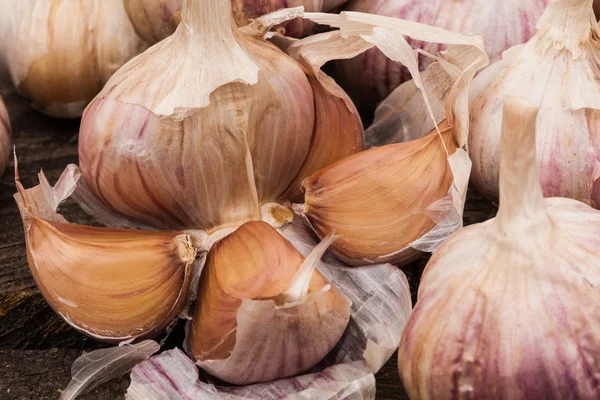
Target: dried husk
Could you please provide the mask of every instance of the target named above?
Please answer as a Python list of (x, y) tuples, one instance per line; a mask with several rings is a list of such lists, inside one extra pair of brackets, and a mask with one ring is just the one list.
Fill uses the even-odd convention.
[[(549, 0), (467, 0), (459, 1), (433, 0), (424, 2), (420, 0), (351, 0), (344, 6), (343, 11), (363, 12), (414, 21), (456, 32), (473, 33), (481, 34), (484, 40), (486, 50), (492, 63), (499, 60), (503, 51), (515, 45), (524, 43), (534, 35), (536, 24)], [(372, 49), (354, 58), (336, 62), (334, 77), (351, 96), (360, 110), (372, 111), (378, 103), (386, 98), (403, 82), (411, 79), (411, 74), (400, 65), (391, 61), (379, 49)], [(414, 39), (409, 39), (410, 45), (431, 54), (435, 54), (447, 48), (446, 44)], [(425, 68), (429, 60), (422, 56), (419, 61), (421, 69)]]
[(0, 176), (2, 175), (7, 165), (10, 154), (11, 134), (11, 126), (9, 117), (7, 109), (1, 96), (0, 97)]
[[(216, 377), (237, 385), (269, 381), (298, 374), (316, 365), (337, 343), (345, 329), (349, 319), (350, 303), (336, 288), (331, 286), (319, 272), (313, 272), (314, 266), (329, 244), (325, 242), (315, 251), (320, 252), (304, 260), (300, 253), (273, 228), (264, 222), (248, 222), (213, 246), (210, 251), (201, 282), (194, 316), (191, 325), (189, 340), (190, 351), (201, 367)], [(306, 277), (300, 273), (307, 263), (309, 268)], [(293, 287), (300, 284), (299, 292)]]
[(598, 285), (600, 281), (600, 267), (597, 236), (600, 232), (600, 212), (580, 202), (562, 198), (544, 199), (536, 170), (535, 133), (537, 107), (526, 99), (505, 98), (500, 177), (500, 207), (496, 218), (461, 230), (452, 235), (433, 255), (422, 276), (417, 305), (403, 334), (399, 354), (399, 371), (410, 399), (484, 398), (489, 399), (596, 399), (600, 394), (597, 378), (600, 356), (600, 327)]
[[(392, 262), (403, 265), (413, 260), (422, 251), (432, 251), (453, 231), (462, 225), (462, 211), (471, 163), (463, 150), (456, 151), (465, 144), (468, 125), (468, 85), (476, 71), (488, 63), (485, 53), (473, 37), (458, 35), (413, 23), (362, 14), (347, 13), (340, 16), (316, 16), (325, 23), (342, 26), (342, 31), (319, 35), (296, 42), (289, 49), (306, 48), (305, 53), (318, 53), (322, 48), (329, 59), (351, 57), (371, 47), (373, 42), (382, 48), (390, 58), (408, 65), (416, 78), (413, 88), (438, 87), (433, 78), (443, 81), (444, 94), (451, 85), (452, 91), (446, 98), (442, 122), (426, 136), (413, 141), (369, 150), (346, 158), (321, 170), (304, 181), (306, 193), (304, 209), (297, 209), (321, 238), (333, 232), (341, 237), (330, 248), (339, 258), (351, 265), (362, 265), (383, 262)], [(404, 34), (437, 40), (458, 44), (438, 61), (446, 76), (444, 80), (434, 74), (425, 75), (427, 87), (418, 73), (416, 55), (403, 38)], [(433, 121), (437, 123), (439, 116), (432, 114), (441, 112), (440, 102), (435, 95), (434, 108), (426, 95), (420, 106), (426, 108)], [(344, 29), (355, 34), (358, 29), (364, 30), (362, 37), (344, 36)], [(339, 44), (340, 52), (331, 52), (332, 43)]]
[(579, 0), (573, 1), (557, 0), (551, 2), (538, 25), (538, 32), (527, 44), (514, 47), (505, 53), (503, 59), (483, 71), (475, 80), (471, 89), (471, 108), (479, 111), (471, 115), (469, 142), (470, 155), (474, 164), (472, 182), (475, 188), (487, 198), (497, 201), (499, 196), (499, 152), (501, 132), (502, 108), (497, 105), (507, 96), (518, 96), (527, 98), (540, 108), (540, 117), (537, 121), (537, 164), (544, 195), (573, 198), (590, 204), (596, 208), (600, 206), (600, 84), (598, 80), (600, 65), (599, 39), (600, 31), (592, 9), (592, 0)]
[(19, 192), (15, 196), (24, 223), (28, 262), (36, 284), (52, 308), (76, 329), (98, 340), (112, 342), (155, 336), (174, 320), (185, 305), (196, 254), (189, 236), (180, 232), (151, 232), (93, 227), (70, 224), (56, 211), (60, 203), (70, 196), (75, 188), (78, 171), (74, 168), (67, 168), (55, 186), (51, 187), (43, 173), (39, 175), (40, 185), (26, 190), (17, 182)]
[[(91, 193), (111, 209), (129, 218), (163, 229), (198, 229), (213, 231), (226, 226), (237, 226), (249, 220), (260, 220), (260, 204), (277, 201), (299, 172), (308, 153), (314, 126), (314, 99), (310, 85), (300, 65), (262, 38), (232, 29), (229, 1), (208, 2), (190, 0), (187, 15), (184, 8), (183, 21), (176, 33), (154, 46), (119, 70), (86, 111), (80, 133), (79, 151), (82, 174)], [(140, 87), (140, 82), (151, 82)]]
[[(137, 33), (149, 44), (154, 44), (173, 34), (181, 20), (181, 12), (183, 5), (183, 0), (123, 0), (129, 17)], [(235, 22), (239, 27), (244, 27), (263, 15), (285, 8), (303, 7), (308, 11), (316, 12), (321, 11), (329, 11), (346, 2), (345, 0), (231, 0), (233, 14)], [(312, 22), (299, 18), (279, 22), (277, 29), (281, 34), (291, 37), (301, 37), (308, 33), (313, 26)]]
[(32, 102), (33, 106), (49, 116), (64, 118), (80, 117), (85, 107), (99, 92), (114, 72), (130, 59), (144, 50), (147, 46), (136, 34), (126, 14), (121, 0), (73, 0), (69, 1), (53, 0), (5, 0), (0, 5), (0, 62), (9, 71), (12, 82), (18, 92)]

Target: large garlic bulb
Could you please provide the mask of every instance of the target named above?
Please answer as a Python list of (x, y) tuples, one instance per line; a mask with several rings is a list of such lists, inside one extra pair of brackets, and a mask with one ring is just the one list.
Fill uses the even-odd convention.
[(403, 333), (399, 354), (399, 372), (412, 400), (477, 399), (549, 399), (575, 399), (590, 400), (600, 398), (598, 375), (600, 371), (600, 246), (600, 212), (578, 201), (562, 198), (543, 199), (535, 164), (535, 143), (536, 107), (526, 99), (506, 98), (500, 156), (500, 207), (496, 218), (461, 230), (453, 235), (434, 253), (422, 277), (416, 306)]
[[(157, 43), (172, 34), (181, 20), (181, 13), (183, 0), (122, 0), (124, 4), (130, 19), (138, 34), (147, 42), (151, 44)], [(316, 12), (329, 11), (342, 4), (348, 0), (291, 0), (286, 1), (278, 0), (231, 0), (235, 22), (240, 27), (247, 25), (250, 21), (268, 13), (284, 8), (302, 6), (308, 11)], [(304, 19), (298, 18), (282, 24), (278, 30), (283, 34), (290, 37), (300, 37), (307, 33), (314, 23)]]
[(32, 102), (34, 107), (53, 117), (74, 118), (81, 116), (84, 108), (100, 91), (111, 75), (131, 58), (143, 51), (146, 45), (135, 33), (126, 13), (121, 0), (5, 0), (0, 3), (0, 62), (8, 67), (13, 84), (20, 93)]
[[(229, 0), (186, 0), (183, 4), (182, 22), (175, 33), (130, 62), (117, 72), (85, 112), (80, 132), (79, 151), (82, 174), (91, 191), (102, 203), (120, 214), (156, 227), (181, 229), (190, 228), (208, 231), (261, 219), (261, 205), (279, 200), (294, 181), (298, 189), (289, 191), (296, 197), (304, 174), (312, 173), (315, 168), (303, 168), (306, 162), (317, 162), (319, 168), (362, 148), (362, 127), (356, 113), (334, 129), (343, 129), (354, 145), (323, 164), (322, 157), (307, 157), (311, 152), (325, 149), (311, 147), (312, 135), (335, 134), (321, 124), (315, 125), (315, 108), (321, 104), (314, 96), (331, 96), (329, 93), (314, 92), (301, 65), (277, 48), (256, 35), (238, 31), (233, 24)], [(346, 100), (331, 106), (348, 108)], [(347, 96), (336, 85), (340, 97)]]
[(0, 176), (2, 175), (7, 165), (10, 154), (11, 132), (11, 128), (10, 121), (7, 110), (1, 96), (0, 99)]
[(600, 67), (599, 37), (600, 31), (592, 9), (592, 0), (554, 0), (549, 5), (539, 24), (538, 33), (527, 44), (513, 48), (506, 52), (503, 59), (482, 72), (475, 80), (471, 88), (471, 109), (476, 110), (471, 116), (469, 144), (470, 155), (473, 161), (472, 181), (476, 189), (491, 199), (498, 200), (499, 153), (502, 112), (500, 105), (505, 96), (522, 96), (533, 102), (540, 108), (537, 129), (538, 170), (544, 194), (548, 197), (568, 197), (583, 201), (595, 207), (600, 206), (600, 84), (598, 80)]
[[(352, 0), (344, 7), (344, 11), (357, 11), (410, 20), (458, 32), (481, 34), (484, 39), (486, 50), (492, 62), (500, 59), (502, 52), (512, 46), (526, 42), (534, 35), (537, 21), (549, 0), (465, 0), (461, 1), (443, 0), (431, 0), (427, 1), (417, 0)], [(335, 67), (335, 78), (351, 96), (360, 110), (373, 110), (378, 102), (384, 99), (398, 86), (405, 81), (411, 79), (410, 74), (402, 66), (391, 61), (379, 49), (373, 49), (352, 59), (336, 62)], [(412, 41), (411, 44), (433, 54), (447, 47), (436, 43)], [(421, 67), (425, 65), (426, 59), (421, 59)]]

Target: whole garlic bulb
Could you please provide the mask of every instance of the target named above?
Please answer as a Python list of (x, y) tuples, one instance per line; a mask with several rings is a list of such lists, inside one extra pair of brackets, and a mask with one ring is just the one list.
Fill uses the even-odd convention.
[(399, 372), (411, 399), (562, 399), (599, 399), (600, 391), (597, 378), (600, 370), (600, 298), (598, 288), (600, 284), (600, 212), (578, 201), (562, 198), (543, 198), (535, 165), (535, 129), (537, 108), (525, 99), (507, 97), (504, 102), (504, 116), (500, 158), (500, 206), (497, 218), (457, 231), (434, 254), (423, 273), (416, 306), (403, 333), (399, 353)]
[[(526, 42), (535, 34), (536, 23), (549, 0), (465, 0), (461, 1), (433, 0), (426, 1), (418, 0), (351, 0), (344, 7), (344, 11), (353, 11), (369, 13), (415, 21), (457, 32), (481, 34), (484, 39), (485, 47), (491, 62), (500, 59), (502, 52), (512, 46)], [(335, 62), (335, 78), (350, 95), (360, 110), (371, 110), (404, 81), (411, 79), (410, 75), (402, 66), (390, 61), (379, 49), (372, 49), (367, 52), (349, 60)], [(413, 47), (418, 47), (432, 54), (444, 49), (446, 45), (417, 41), (409, 41)], [(426, 64), (424, 58), (420, 60), (422, 69)]]
[(113, 73), (127, 61), (145, 49), (146, 45), (136, 34), (126, 14), (121, 0), (5, 0), (0, 3), (0, 62), (8, 68), (12, 81), (18, 92), (32, 102), (34, 107), (50, 116), (64, 118), (80, 117), (86, 105), (97, 95)]
[[(138, 34), (147, 42), (151, 44), (159, 42), (172, 34), (181, 20), (181, 13), (183, 0), (123, 0), (128, 15)], [(268, 13), (284, 8), (303, 6), (305, 10), (314, 12), (329, 11), (342, 4), (348, 0), (231, 0), (235, 22), (240, 27), (247, 25), (250, 21)], [(307, 33), (314, 24), (310, 21), (299, 18), (283, 23), (278, 30), (283, 34), (290, 37), (300, 37)]]
[[(229, 0), (186, 0), (183, 4), (182, 22), (174, 34), (134, 59), (117, 72), (85, 112), (80, 132), (79, 151), (81, 172), (92, 193), (111, 209), (125, 216), (159, 228), (213, 230), (261, 219), (261, 205), (279, 200), (294, 181), (300, 187), (298, 176), (311, 150), (311, 140), (321, 125), (315, 125), (316, 102), (311, 85), (301, 65), (277, 48), (256, 35), (243, 32), (234, 27)], [(352, 146), (349, 152), (335, 157), (342, 157), (360, 150), (362, 146), (362, 126), (354, 110), (353, 127), (339, 126), (352, 136), (349, 140), (355, 144), (360, 137), (360, 146)], [(344, 102), (336, 106), (347, 107)]]
[(11, 132), (11, 128), (10, 121), (7, 110), (3, 101), (2, 97), (0, 97), (0, 176), (2, 175), (7, 165), (10, 154)]
[(476, 78), (471, 87), (471, 109), (478, 111), (472, 113), (470, 124), (469, 149), (473, 163), (472, 182), (477, 190), (490, 199), (497, 200), (499, 195), (499, 155), (502, 109), (499, 105), (505, 96), (522, 96), (533, 102), (540, 108), (537, 126), (537, 161), (541, 184), (545, 197), (566, 197), (580, 200), (600, 208), (600, 84), (598, 80), (600, 31), (592, 9), (592, 0), (554, 0), (549, 5), (538, 25), (539, 31), (527, 44), (515, 47), (506, 52), (503, 59), (485, 70)]

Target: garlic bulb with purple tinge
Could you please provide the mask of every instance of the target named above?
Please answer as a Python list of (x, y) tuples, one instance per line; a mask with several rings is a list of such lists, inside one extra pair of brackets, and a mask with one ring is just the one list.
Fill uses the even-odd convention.
[(555, 400), (571, 399), (590, 400), (600, 398), (600, 289), (600, 212), (578, 201), (562, 198), (543, 198), (535, 165), (535, 129), (537, 108), (527, 99), (506, 97), (500, 158), (500, 206), (497, 218), (457, 231), (435, 252), (425, 269), (418, 292), (418, 301), (403, 334), (399, 351), (399, 373), (412, 400), (477, 399), (540, 399)]
[[(536, 24), (549, 0), (465, 0), (461, 1), (435, 0), (424, 1), (420, 0), (352, 0), (344, 6), (344, 11), (357, 11), (414, 21), (458, 32), (481, 34), (484, 38), (485, 46), (491, 62), (500, 59), (502, 52), (512, 46), (526, 42), (535, 34)], [(411, 79), (410, 74), (400, 65), (391, 61), (378, 49), (372, 49), (356, 58), (336, 62), (334, 77), (351, 96), (360, 110), (373, 110), (378, 102), (384, 99), (398, 86), (403, 82)], [(443, 45), (417, 41), (409, 41), (413, 47), (421, 48), (426, 51), (433, 54), (447, 47)], [(424, 68), (426, 59), (422, 58), (420, 67)]]
[(537, 121), (537, 162), (542, 189), (546, 197), (567, 197), (583, 201), (596, 208), (600, 207), (600, 75), (600, 30), (592, 9), (592, 0), (554, 0), (549, 5), (539, 24), (538, 34), (525, 45), (514, 47), (505, 53), (503, 59), (483, 71), (472, 83), (470, 97), (470, 106), (473, 111), (470, 120), (469, 153), (473, 163), (472, 182), (477, 190), (492, 200), (498, 200), (499, 153), (502, 112), (500, 105), (505, 96), (518, 96), (527, 98), (538, 106), (540, 116)]
[(9, 117), (4, 103), (2, 97), (0, 97), (0, 176), (2, 175), (7, 165), (10, 154), (11, 132), (11, 127)]

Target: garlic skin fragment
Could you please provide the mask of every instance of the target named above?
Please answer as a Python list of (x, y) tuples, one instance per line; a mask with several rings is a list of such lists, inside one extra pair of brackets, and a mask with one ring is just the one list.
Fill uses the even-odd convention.
[[(189, 341), (191, 353), (202, 368), (216, 377), (235, 384), (245, 384), (270, 381), (298, 374), (316, 365), (335, 345), (343, 334), (350, 317), (350, 303), (338, 289), (331, 286), (319, 272), (305, 268), (307, 262), (316, 263), (320, 257), (311, 261), (311, 255), (305, 261), (301, 254), (271, 226), (263, 222), (248, 222), (213, 246), (209, 254), (198, 292), (195, 315), (191, 323)], [(307, 286), (298, 298), (292, 294), (305, 284)], [(309, 275), (297, 274), (305, 270)]]
[(550, 3), (538, 26), (539, 30), (534, 38), (524, 45), (515, 47), (506, 52), (503, 59), (486, 69), (475, 79), (471, 88), (471, 110), (478, 110), (471, 115), (469, 142), (470, 157), (473, 161), (472, 183), (481, 194), (493, 200), (498, 200), (499, 152), (501, 132), (502, 108), (498, 105), (507, 96), (519, 96), (527, 98), (540, 108), (540, 116), (537, 121), (537, 166), (545, 197), (567, 197), (586, 202), (596, 208), (600, 207), (600, 84), (597, 78), (600, 66), (599, 39), (600, 31), (592, 9), (592, 0), (558, 0)]
[(9, 117), (7, 109), (1, 96), (0, 97), (0, 176), (2, 175), (7, 165), (10, 154), (11, 134), (11, 126)]
[(36, 284), (52, 308), (77, 330), (100, 341), (116, 343), (126, 340), (156, 336), (175, 319), (185, 304), (196, 253), (189, 236), (178, 232), (150, 232), (131, 230), (90, 227), (68, 223), (55, 211), (58, 204), (68, 196), (74, 187), (70, 180), (71, 169), (67, 169), (55, 187), (50, 187), (44, 175), (40, 175), (40, 185), (24, 191), (18, 180), (19, 193), (14, 196), (21, 212), (25, 231), (28, 263)]
[(268, 42), (233, 28), (230, 2), (226, 0), (209, 1), (185, 0), (181, 23), (173, 35), (155, 45), (120, 69), (86, 110), (80, 132), (79, 151), (82, 174), (92, 193), (110, 208), (123, 215), (159, 228), (170, 229), (201, 229), (209, 232), (227, 226), (237, 226), (249, 220), (260, 220), (260, 205), (278, 201), (300, 170), (308, 154), (314, 125), (314, 99), (310, 85), (299, 64)]
[[(492, 63), (500, 59), (503, 51), (515, 45), (524, 43), (534, 35), (536, 24), (549, 0), (464, 0), (460, 1), (434, 0), (425, 1), (419, 0), (351, 0), (344, 6), (343, 11), (362, 12), (414, 21), (456, 32), (479, 34), (483, 36), (486, 50)], [(336, 62), (333, 76), (350, 95), (360, 110), (373, 110), (377, 104), (384, 99), (403, 82), (411, 79), (410, 74), (402, 66), (391, 61), (378, 49), (372, 49), (356, 58)], [(446, 45), (412, 40), (408, 40), (412, 47), (420, 48), (432, 55), (446, 49)], [(421, 70), (427, 65), (427, 59), (423, 57), (420, 61)]]
[(600, 213), (585, 204), (566, 198), (543, 198), (535, 163), (535, 132), (537, 108), (526, 99), (507, 97), (504, 102), (504, 118), (501, 149), (500, 206), (497, 218), (462, 229), (453, 235), (434, 253), (423, 274), (416, 306), (406, 326), (399, 349), (399, 372), (411, 399), (546, 399), (598, 399), (600, 394), (597, 378), (600, 370), (600, 323), (598, 287), (600, 283), (600, 250), (597, 237), (600, 233)]
[(147, 46), (136, 34), (126, 14), (121, 0), (4, 0), (0, 5), (0, 63), (9, 71), (12, 82), (19, 93), (31, 101), (34, 107), (49, 116), (61, 118), (79, 118), (85, 107), (99, 92), (114, 72), (130, 59), (144, 50)]
[[(183, 7), (183, 0), (123, 0), (129, 18), (139, 36), (143, 38), (148, 44), (154, 44), (173, 34), (181, 20), (181, 11)], [(304, 7), (306, 11), (317, 12), (327, 12), (346, 2), (346, 0), (231, 0), (234, 19), (237, 26), (242, 28), (261, 16), (285, 8)], [(281, 34), (290, 37), (300, 37), (308, 33), (314, 24), (307, 20), (299, 18), (282, 23), (277, 29)]]
[(447, 194), (453, 181), (453, 174), (447, 161), (448, 153), (453, 154), (458, 147), (451, 130), (444, 121), (440, 125), (441, 137), (435, 129), (424, 137), (413, 141), (385, 146), (368, 150), (347, 158), (321, 170), (304, 181), (305, 195), (304, 213), (315, 231), (321, 238), (333, 232), (341, 237), (331, 246), (331, 250), (338, 258), (351, 265), (361, 265), (382, 262), (406, 264), (420, 254), (416, 249), (403, 250), (415, 240), (431, 230), (436, 224), (431, 218), (421, 211)]

